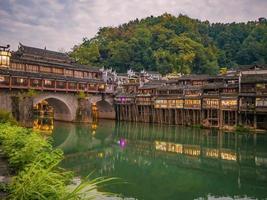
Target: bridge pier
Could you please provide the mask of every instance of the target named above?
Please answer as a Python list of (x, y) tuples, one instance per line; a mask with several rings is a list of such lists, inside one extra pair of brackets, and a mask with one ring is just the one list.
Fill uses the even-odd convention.
[(33, 97), (25, 96), (12, 96), (11, 98), (12, 104), (11, 102), (12, 108), (12, 114), (15, 119), (23, 126), (29, 128), (33, 127)]
[(91, 111), (91, 106), (88, 100), (89, 99), (85, 99), (79, 98), (78, 101), (78, 107), (76, 117), (76, 121), (79, 122), (92, 122)]

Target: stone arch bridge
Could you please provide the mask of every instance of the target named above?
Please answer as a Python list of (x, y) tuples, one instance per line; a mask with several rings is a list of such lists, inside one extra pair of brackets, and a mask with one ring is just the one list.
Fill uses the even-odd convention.
[(99, 118), (115, 119), (115, 113), (113, 105), (113, 99), (112, 94), (89, 94), (89, 96), (83, 99), (80, 99), (77, 94), (73, 93), (46, 92), (39, 93), (32, 97), (25, 96), (19, 97), (19, 93), (14, 91), (5, 91), (0, 93), (0, 109), (9, 111), (25, 126), (29, 127), (32, 126), (33, 106), (39, 103), (44, 100), (48, 102), (49, 105), (53, 107), (54, 111), (54, 116), (56, 120), (66, 121), (73, 122), (92, 122), (92, 112), (91, 108), (93, 103), (97, 107), (98, 113)]
[(48, 102), (48, 104), (54, 108), (54, 116), (56, 120), (69, 121), (80, 121), (76, 118), (79, 111), (84, 111), (85, 114), (88, 115), (87, 118), (90, 122), (91, 114), (91, 104), (95, 104), (98, 109), (99, 114), (99, 118), (104, 118), (115, 119), (115, 112), (113, 106), (113, 99), (111, 96), (99, 94), (90, 95), (84, 99), (79, 99), (77, 95), (72, 93), (57, 93), (45, 92), (35, 96), (33, 99), (33, 105), (37, 104), (44, 100)]

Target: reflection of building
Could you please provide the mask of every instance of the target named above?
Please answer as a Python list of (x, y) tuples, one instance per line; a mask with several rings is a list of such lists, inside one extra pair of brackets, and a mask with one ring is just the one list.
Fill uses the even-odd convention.
[[(221, 172), (234, 174), (234, 177), (239, 177), (242, 183), (250, 184), (250, 177), (262, 180), (265, 184), (267, 181), (265, 174), (267, 173), (267, 157), (265, 144), (260, 142), (264, 139), (265, 135), (240, 135), (232, 133), (228, 133), (199, 129), (194, 129), (182, 127), (153, 126), (146, 124), (124, 123), (118, 123), (112, 133), (115, 132), (113, 139), (104, 141), (109, 141), (109, 145), (98, 146), (79, 155), (79, 159), (76, 154), (66, 156), (67, 159), (72, 159), (71, 162), (78, 159), (83, 162), (82, 166), (86, 168), (92, 166), (92, 162), (96, 163), (100, 172), (104, 174), (115, 170), (116, 163), (126, 162), (129, 165), (133, 165), (138, 167), (151, 166), (156, 161), (172, 167), (177, 166), (185, 168), (191, 168), (203, 170), (213, 173)], [(123, 148), (120, 148), (123, 142)], [(97, 137), (97, 131), (95, 137)]]
[(38, 117), (38, 118), (34, 120), (33, 125), (33, 129), (36, 130), (46, 133), (47, 133), (51, 134), (54, 128), (54, 122), (53, 118), (43, 117)]
[(34, 117), (35, 119), (33, 123), (33, 129), (47, 133), (52, 133), (54, 126), (54, 111), (53, 107), (50, 106), (47, 101), (42, 101), (34, 106)]
[(53, 107), (50, 106), (47, 101), (43, 100), (43, 101), (35, 105), (33, 109), (34, 109), (34, 114), (39, 117), (52, 117), (52, 119), (54, 115), (54, 111)]

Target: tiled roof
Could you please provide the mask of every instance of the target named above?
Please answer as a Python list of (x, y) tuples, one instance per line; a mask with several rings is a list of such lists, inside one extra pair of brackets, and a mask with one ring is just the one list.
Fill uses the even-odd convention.
[(267, 80), (267, 75), (265, 74), (260, 74), (254, 75), (255, 74), (251, 75), (243, 75), (241, 78), (241, 83), (254, 83), (265, 82), (266, 84)]
[(77, 63), (71, 58), (67, 55), (68, 54), (38, 48), (25, 46), (25, 45), (20, 44), (18, 51), (12, 53), (11, 62), (20, 63), (30, 64), (54, 67), (60, 67), (70, 69), (75, 69), (92, 72), (99, 72), (99, 68), (85, 65), (81, 65)]

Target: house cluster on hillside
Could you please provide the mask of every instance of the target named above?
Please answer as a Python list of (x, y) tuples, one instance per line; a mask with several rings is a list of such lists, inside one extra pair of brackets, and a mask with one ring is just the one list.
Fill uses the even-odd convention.
[(107, 69), (101, 68), (100, 70), (102, 73), (103, 80), (107, 83), (107, 91), (120, 92), (124, 91), (125, 85), (129, 85), (136, 86), (136, 87), (141, 86), (149, 81), (160, 80), (164, 77), (158, 72), (151, 71), (147, 71), (143, 70), (139, 72), (136, 72), (131, 69), (128, 70), (127, 73), (118, 73), (115, 71), (111, 69)]
[(118, 120), (135, 121), (172, 124), (193, 125), (202, 125), (206, 127), (214, 127), (232, 129), (240, 125), (247, 127), (258, 129), (267, 129), (267, 66), (261, 65), (253, 65), (251, 66), (244, 66), (235, 70), (229, 70), (224, 74), (220, 74), (216, 76), (202, 75), (186, 75), (169, 78), (163, 77), (142, 81), (142, 75), (137, 78), (132, 78), (128, 75), (127, 81), (121, 83), (120, 90), (115, 97), (116, 111)]

